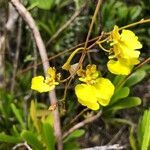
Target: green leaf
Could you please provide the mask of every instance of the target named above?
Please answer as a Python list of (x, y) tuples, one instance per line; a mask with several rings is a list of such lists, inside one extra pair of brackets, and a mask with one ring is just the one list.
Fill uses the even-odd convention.
[(13, 125), (12, 130), (12, 134), (15, 136), (20, 136), (20, 134), (18, 130), (17, 129), (16, 125)]
[(113, 83), (115, 86), (122, 82), (125, 78), (127, 76), (118, 75), (116, 76), (115, 77), (113, 81)]
[(139, 17), (142, 10), (142, 7), (140, 6), (133, 6), (135, 7), (131, 7), (129, 11), (131, 20), (133, 21), (137, 19), (137, 17)]
[(79, 150), (80, 149), (79, 146), (78, 142), (77, 142), (73, 140), (74, 141), (69, 141), (65, 143), (64, 143), (63, 147), (64, 145), (64, 150)]
[(24, 138), (25, 142), (26, 140), (28, 144), (32, 146), (30, 147), (33, 147), (33, 149), (38, 150), (43, 150), (44, 148), (41, 142), (38, 140), (37, 135), (30, 131), (23, 130), (21, 134), (21, 137)]
[(0, 88), (0, 111), (1, 115), (3, 115), (6, 121), (7, 120), (8, 122), (8, 118), (12, 115), (12, 112), (9, 106), (10, 106), (13, 99), (14, 99), (13, 96), (14, 95), (12, 95), (3, 89)]
[(137, 150), (137, 145), (136, 140), (134, 134), (134, 128), (135, 127), (131, 126), (130, 130), (129, 134), (130, 132), (129, 139), (129, 140), (132, 150)]
[(150, 141), (150, 111), (148, 112), (149, 111), (145, 112), (144, 116), (145, 114), (144, 118), (145, 120), (144, 127), (144, 133), (142, 143), (142, 150), (148, 150), (148, 148)]
[(138, 132), (138, 141), (141, 148), (141, 150), (148, 150), (150, 146), (150, 110), (145, 110), (144, 113), (142, 120), (139, 121)]
[(73, 139), (75, 139), (81, 137), (85, 132), (83, 129), (79, 129), (75, 131), (70, 134), (64, 141), (64, 142), (69, 141)]
[(13, 112), (16, 117), (16, 118), (19, 122), (22, 128), (25, 129), (25, 125), (23, 119), (19, 110), (20, 109), (17, 109), (15, 105), (12, 103), (11, 106)]
[(30, 116), (33, 122), (33, 124), (38, 132), (40, 131), (38, 122), (37, 117), (36, 105), (34, 101), (32, 99), (30, 109)]
[(23, 141), (22, 138), (8, 135), (4, 134), (5, 133), (0, 133), (0, 140), (1, 142), (14, 143), (18, 143)]
[(146, 72), (143, 70), (139, 70), (135, 72), (128, 78), (128, 79), (125, 84), (125, 86), (131, 87), (132, 86), (143, 80), (146, 75)]
[(107, 107), (106, 106), (106, 111), (107, 111), (110, 110), (108, 111), (113, 110), (117, 110), (129, 108), (137, 106), (141, 104), (141, 99), (138, 97), (129, 97), (125, 98), (121, 100), (120, 100), (112, 105)]
[(38, 24), (39, 28), (40, 26), (42, 30), (45, 31), (50, 35), (51, 35), (51, 31), (49, 26), (43, 22), (41, 21), (39, 21)]
[(43, 133), (44, 141), (46, 144), (47, 150), (55, 150), (55, 140), (54, 131), (52, 127), (49, 123), (44, 122), (43, 125)]
[(27, 55), (24, 60), (24, 63), (29, 62), (34, 60), (34, 57), (31, 55)]
[(31, 6), (35, 6), (34, 5), (41, 9), (48, 10), (49, 10), (54, 6), (55, 2), (55, 0), (30, 0), (30, 2)]
[(125, 98), (129, 95), (130, 91), (131, 90), (127, 87), (122, 87), (124, 88), (120, 88), (120, 89), (116, 91), (111, 99), (110, 105), (114, 104), (114, 103), (123, 98)]

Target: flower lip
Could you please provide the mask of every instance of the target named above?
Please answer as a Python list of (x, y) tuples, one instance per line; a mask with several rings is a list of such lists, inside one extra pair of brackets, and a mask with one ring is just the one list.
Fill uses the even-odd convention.
[(47, 71), (48, 76), (44, 79), (44, 77), (42, 76), (37, 76), (32, 78), (31, 87), (31, 89), (35, 90), (41, 93), (44, 92), (48, 92), (54, 89), (57, 84), (58, 86), (59, 82), (58, 82), (60, 78), (60, 74), (56, 74), (56, 69), (53, 67), (54, 68), (50, 67)]
[(80, 84), (76, 85), (75, 90), (75, 92), (79, 102), (80, 103), (84, 106), (86, 106), (91, 109), (94, 110), (98, 110), (100, 107), (100, 105), (105, 106), (107, 106), (109, 103), (112, 96), (114, 92), (114, 86), (111, 82), (111, 81), (105, 78), (100, 78), (102, 77), (95, 79), (95, 83), (91, 84)]

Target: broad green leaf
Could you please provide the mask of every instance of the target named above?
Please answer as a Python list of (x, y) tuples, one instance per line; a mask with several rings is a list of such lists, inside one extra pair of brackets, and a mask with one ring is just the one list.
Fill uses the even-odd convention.
[(55, 0), (30, 0), (30, 2), (31, 6), (35, 6), (34, 5), (41, 9), (47, 10), (51, 9), (54, 5), (55, 4)]
[(49, 123), (44, 122), (42, 125), (43, 131), (43, 135), (44, 141), (46, 144), (47, 150), (55, 150), (55, 140), (54, 131), (52, 127)]
[(74, 140), (73, 141), (69, 141), (64, 143), (63, 146), (64, 146), (64, 150), (79, 150), (80, 148), (79, 147), (79, 143)]
[(139, 70), (135, 72), (128, 78), (128, 79), (125, 84), (125, 86), (131, 87), (132, 86), (143, 80), (146, 75), (146, 72), (143, 70)]
[(25, 125), (22, 117), (20, 112), (12, 102), (11, 107), (13, 112), (16, 117), (16, 118), (19, 122), (23, 129), (25, 129)]
[(79, 129), (75, 131), (70, 134), (64, 141), (64, 142), (69, 141), (73, 139), (75, 139), (81, 137), (85, 132), (83, 129)]
[(0, 140), (1, 142), (14, 143), (18, 143), (23, 141), (21, 137), (17, 137), (4, 134), (5, 133), (0, 133)]
[(107, 111), (110, 110), (108, 111), (113, 110), (117, 110), (129, 108), (137, 106), (141, 104), (141, 99), (138, 97), (129, 97), (125, 98), (121, 100), (120, 100), (112, 105), (107, 107), (106, 106), (106, 111)]
[(126, 76), (118, 75), (117, 77), (116, 75), (113, 81), (113, 84), (116, 86), (117, 85), (124, 80)]
[(129, 95), (130, 91), (131, 90), (127, 87), (122, 87), (124, 88), (121, 88), (117, 91), (116, 91), (111, 99), (110, 105), (114, 104), (114, 103), (123, 98), (125, 98)]
[(43, 150), (44, 148), (41, 142), (38, 140), (37, 135), (30, 131), (23, 130), (21, 134), (21, 137), (30, 145), (31, 145), (32, 148), (36, 150)]

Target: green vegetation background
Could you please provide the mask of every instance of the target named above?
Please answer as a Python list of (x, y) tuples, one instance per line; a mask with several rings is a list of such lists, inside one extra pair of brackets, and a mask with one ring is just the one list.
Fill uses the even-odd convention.
[[(18, 143), (25, 141), (34, 149), (55, 149), (55, 142), (52, 125), (53, 123), (52, 115), (46, 110), (49, 106), (49, 102), (47, 94), (39, 94), (30, 90), (31, 80), (33, 76), (43, 74), (42, 65), (35, 65), (41, 62), (39, 55), (29, 28), (25, 23), (18, 20), (13, 31), (8, 34), (7, 50), (5, 56), (5, 86), (0, 89), (0, 149), (5, 150), (10, 149)], [(47, 47), (48, 56), (51, 57), (76, 45), (85, 41), (91, 20), (93, 14), (96, 6), (96, 1), (88, 0), (86, 2), (82, 0), (44, 0), (37, 3), (40, 0), (24, 0), (23, 3), (30, 12), (35, 20), (37, 24), (43, 39)], [(138, 96), (142, 99), (142, 103), (140, 106), (132, 108), (121, 110), (123, 107), (117, 107), (112, 111), (110, 106), (105, 115), (99, 120), (85, 127), (85, 129), (78, 130), (69, 136), (63, 141), (64, 143), (65, 149), (78, 149), (78, 147), (89, 147), (99, 145), (112, 144), (116, 143), (137, 149), (142, 145), (139, 142), (139, 147), (135, 147), (138, 137), (138, 133), (137, 128), (139, 120), (143, 113), (150, 105), (147, 98), (150, 98), (148, 91), (149, 66), (143, 67), (144, 72), (136, 73), (136, 78), (132, 85), (128, 82), (130, 89), (122, 89), (124, 94), (128, 95), (130, 90), (130, 95)], [(111, 31), (114, 25), (118, 25), (119, 27), (150, 17), (150, 1), (146, 0), (132, 1), (134, 0), (106, 0), (103, 3), (92, 32), (91, 38), (98, 36), (103, 31)], [(61, 121), (63, 129), (67, 129), (68, 121), (80, 112), (84, 107), (78, 105), (73, 88), (77, 81), (73, 81), (68, 90), (66, 102), (66, 106), (60, 104), (60, 109)], [(149, 24), (142, 24), (131, 28), (139, 37), (140, 40), (143, 45), (141, 52), (141, 61), (149, 57), (150, 51), (150, 28)], [(16, 54), (17, 40), (17, 34), (21, 24), (22, 33), (20, 51), (18, 62), (18, 66), (15, 78), (15, 85), (12, 89), (12, 79)], [(105, 72), (106, 68), (104, 65), (106, 61), (106, 54), (102, 52), (97, 54), (98, 47), (96, 47), (95, 52), (91, 53), (91, 58), (92, 62), (98, 65), (102, 72)], [(69, 55), (70, 55), (70, 51), (50, 61), (51, 66), (55, 66), (59, 71)], [(81, 11), (77, 17), (71, 22), (67, 28), (47, 45), (47, 43), (56, 32), (71, 18), (73, 14), (80, 11)], [(62, 98), (65, 85), (60, 85), (56, 90), (58, 99)], [(118, 138), (114, 141), (110, 140), (120, 133), (122, 133), (121, 138)], [(65, 72), (63, 72), (63, 77), (69, 75)], [(141, 81), (143, 81), (136, 86), (134, 85)], [(78, 60), (78, 54), (74, 61)], [(83, 115), (81, 119), (86, 118)], [(88, 60), (84, 62), (87, 64)]]

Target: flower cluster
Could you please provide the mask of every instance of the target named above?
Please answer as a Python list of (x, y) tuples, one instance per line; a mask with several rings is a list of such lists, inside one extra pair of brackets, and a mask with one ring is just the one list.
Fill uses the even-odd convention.
[(80, 103), (85, 106), (93, 110), (98, 110), (100, 107), (100, 105), (104, 106), (108, 105), (111, 98), (114, 92), (114, 86), (109, 79), (104, 78), (100, 77), (98, 72), (96, 69), (96, 65), (88, 65), (86, 68), (86, 70), (81, 69), (76, 73), (80, 76), (79, 80), (85, 83), (83, 83), (76, 85), (75, 90), (75, 92), (77, 96), (79, 103)]
[(139, 62), (138, 57), (139, 59), (140, 52), (136, 50), (142, 48), (142, 44), (138, 41), (138, 38), (132, 31), (128, 30), (122, 30), (122, 32), (120, 35), (119, 30), (119, 29), (116, 25), (111, 33), (110, 38), (111, 43), (110, 44), (112, 47), (113, 55), (111, 55), (109, 56), (110, 60), (108, 61), (107, 66), (110, 72), (115, 74), (122, 75), (126, 75), (130, 74), (131, 71), (134, 65), (138, 64)]
[(31, 89), (35, 90), (41, 93), (43, 92), (47, 92), (52, 90), (56, 87), (55, 86), (59, 84), (59, 82), (56, 82), (60, 80), (60, 73), (56, 74), (56, 72), (55, 68), (50, 67), (47, 72), (47, 78), (46, 76), (45, 80), (43, 76), (37, 76), (33, 78), (32, 77)]
[[(107, 64), (108, 69), (111, 73), (119, 75), (126, 75), (130, 74), (131, 71), (134, 66), (135, 65), (139, 63), (139, 57), (140, 53), (138, 49), (142, 48), (142, 44), (138, 41), (138, 38), (132, 31), (128, 30), (122, 30), (122, 32), (120, 35), (119, 31), (119, 27), (115, 26), (109, 37), (104, 40), (103, 39), (104, 43), (106, 41), (110, 43), (110, 47), (112, 47), (108, 50), (106, 49), (101, 45), (102, 41), (98, 41), (97, 43), (101, 48), (103, 50), (107, 52), (109, 52), (109, 60)], [(97, 71), (96, 66), (97, 65), (92, 64), (87, 66), (85, 70), (81, 68), (77, 71), (77, 75), (79, 76), (79, 79), (82, 83), (76, 85), (75, 88), (75, 93), (78, 99), (79, 103), (93, 110), (97, 110), (102, 106), (106, 106), (108, 105), (113, 94), (115, 89), (114, 85), (113, 85), (109, 79), (101, 77), (100, 72)], [(60, 79), (60, 74), (56, 74), (56, 72), (55, 68), (50, 67), (47, 72), (47, 77), (45, 78), (42, 76), (38, 76), (33, 78), (32, 81), (31, 89), (35, 90), (39, 92), (46, 92), (50, 91), (54, 89), (57, 84), (58, 86)], [(82, 47), (81, 48), (77, 48), (69, 57), (65, 64), (62, 67), (62, 69), (69, 71), (71, 75), (75, 73), (78, 63), (71, 65), (71, 61), (77, 52), (78, 52), (85, 49)]]

